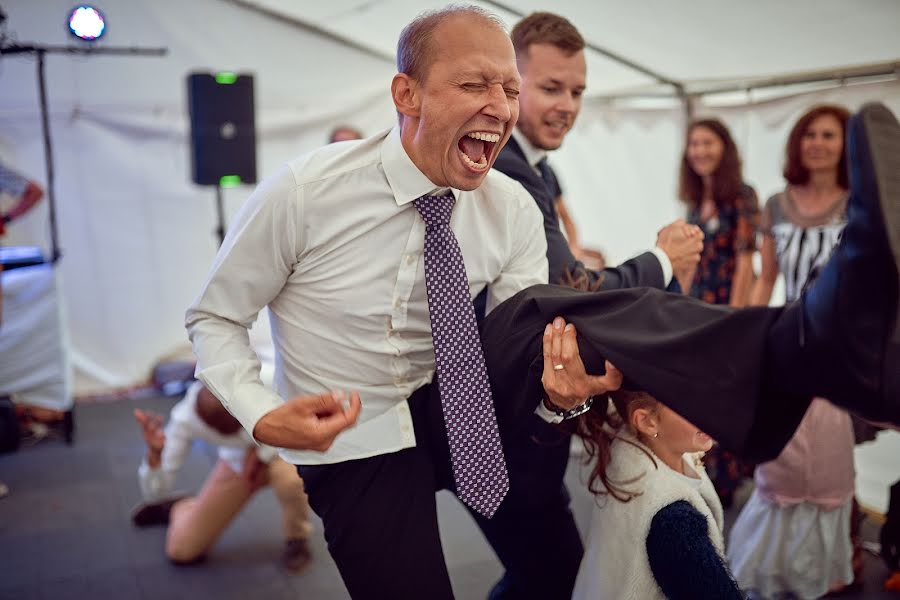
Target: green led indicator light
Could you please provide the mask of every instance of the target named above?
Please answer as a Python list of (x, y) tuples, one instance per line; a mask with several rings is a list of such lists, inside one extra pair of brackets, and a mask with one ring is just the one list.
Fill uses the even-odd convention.
[(236, 175), (227, 175), (220, 178), (219, 185), (223, 188), (228, 188), (237, 187), (241, 182), (240, 176)]
[(219, 72), (215, 74), (215, 79), (217, 83), (222, 84), (232, 84), (236, 82), (237, 76), (234, 72)]

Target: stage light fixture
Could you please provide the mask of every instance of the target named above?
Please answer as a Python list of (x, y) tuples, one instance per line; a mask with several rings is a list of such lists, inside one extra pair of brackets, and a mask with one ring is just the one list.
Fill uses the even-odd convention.
[(88, 41), (94, 41), (98, 39), (105, 33), (106, 27), (105, 19), (103, 15), (99, 10), (92, 6), (86, 5), (81, 5), (76, 7), (69, 13), (68, 22), (68, 26), (71, 33), (78, 38)]

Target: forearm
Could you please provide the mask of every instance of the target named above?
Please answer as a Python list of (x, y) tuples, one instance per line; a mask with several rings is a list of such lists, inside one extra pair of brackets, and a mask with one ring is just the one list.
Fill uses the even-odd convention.
[(218, 316), (189, 310), (187, 319), (188, 331), (197, 360), (196, 376), (222, 403), (249, 433), (253, 434), (257, 422), (267, 413), (283, 404), (283, 400), (274, 392), (265, 386), (260, 379), (261, 364), (258, 357), (251, 348), (247, 328)]
[(753, 283), (752, 254), (748, 252), (743, 252), (738, 255), (735, 273), (733, 278), (729, 304), (734, 307), (742, 307), (748, 304)]
[(302, 198), (288, 169), (282, 169), (279, 174), (260, 185), (236, 217), (215, 262), (205, 286), (186, 314), (185, 323), (197, 360), (197, 376), (250, 433), (261, 416), (282, 404), (281, 398), (263, 385), (260, 379), (260, 361), (250, 345), (248, 331), (262, 309), (281, 293), (303, 249), (302, 226)]
[(775, 283), (775, 279), (766, 277), (762, 275), (754, 282), (750, 295), (749, 304), (752, 306), (768, 306)]
[(5, 216), (10, 220), (14, 220), (28, 211), (40, 200), (43, 195), (43, 191), (40, 187), (33, 183), (29, 182), (25, 189), (24, 193), (20, 197), (18, 201)]

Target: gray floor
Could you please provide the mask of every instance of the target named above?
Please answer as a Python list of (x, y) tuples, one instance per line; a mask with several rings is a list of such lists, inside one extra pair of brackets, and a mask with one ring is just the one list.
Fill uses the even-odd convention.
[[(0, 500), (0, 598), (20, 600), (35, 598), (147, 599), (157, 600), (174, 598), (215, 599), (279, 598), (327, 600), (347, 597), (321, 536), (320, 522), (313, 542), (314, 564), (302, 574), (290, 576), (280, 571), (277, 562), (281, 546), (276, 502), (270, 491), (261, 492), (225, 533), (204, 564), (188, 568), (171, 566), (163, 557), (163, 528), (139, 530), (130, 526), (129, 511), (140, 498), (135, 474), (144, 448), (130, 411), (137, 406), (165, 413), (174, 400), (154, 398), (144, 400), (77, 406), (76, 444), (69, 446), (53, 438), (0, 457), (0, 480), (9, 486), (11, 495)], [(468, 515), (450, 494), (438, 495), (442, 536), (456, 596), (462, 600), (484, 598), (502, 569)], [(209, 448), (196, 445), (178, 483), (180, 488), (192, 491), (201, 483), (214, 459)], [(899, 598), (880, 591), (887, 571), (879, 559), (868, 557), (864, 590), (846, 598)], [(578, 469), (574, 460), (568, 476), (579, 526), (584, 530), (592, 501), (579, 482)], [(876, 531), (870, 523), (864, 530), (871, 539)]]

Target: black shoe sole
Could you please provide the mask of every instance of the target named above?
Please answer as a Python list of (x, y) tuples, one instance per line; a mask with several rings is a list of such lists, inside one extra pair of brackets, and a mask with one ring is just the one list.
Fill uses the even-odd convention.
[[(863, 128), (877, 183), (879, 204), (885, 224), (887, 240), (892, 253), (897, 280), (900, 283), (900, 125), (893, 113), (882, 104), (872, 103), (864, 106), (857, 114)], [(895, 343), (900, 343), (900, 307), (898, 307), (891, 340)], [(900, 295), (900, 290), (895, 290), (895, 294)]]

